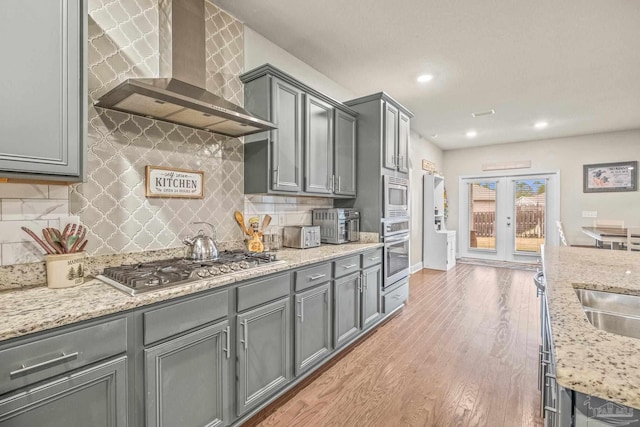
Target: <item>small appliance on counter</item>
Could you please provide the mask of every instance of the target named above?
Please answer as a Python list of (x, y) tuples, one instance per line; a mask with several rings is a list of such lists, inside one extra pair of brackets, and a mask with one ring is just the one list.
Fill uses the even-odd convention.
[(303, 225), (301, 226), (285, 226), (283, 230), (283, 246), (286, 247), (302, 249), (316, 247), (320, 246), (321, 241), (320, 234), (320, 226), (313, 226)]
[(312, 216), (313, 224), (320, 227), (321, 243), (340, 244), (359, 241), (360, 217), (359, 211), (347, 208), (330, 208), (326, 209), (314, 209)]

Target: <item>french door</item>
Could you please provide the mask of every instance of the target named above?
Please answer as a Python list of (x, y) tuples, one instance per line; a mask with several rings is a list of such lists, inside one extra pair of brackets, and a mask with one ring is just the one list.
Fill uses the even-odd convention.
[(535, 262), (540, 256), (540, 245), (545, 243), (557, 245), (558, 236), (555, 232), (555, 221), (559, 219), (559, 205), (558, 176), (554, 172), (545, 174), (466, 177), (460, 179), (459, 240), (461, 257), (488, 259), (503, 261)]

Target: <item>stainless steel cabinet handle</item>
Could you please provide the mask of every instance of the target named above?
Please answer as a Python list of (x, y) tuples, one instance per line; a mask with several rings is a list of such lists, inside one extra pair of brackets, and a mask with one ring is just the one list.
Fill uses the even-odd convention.
[(224, 330), (224, 332), (226, 336), (226, 348), (224, 348), (224, 352), (226, 353), (226, 358), (229, 359), (230, 357), (230, 326), (227, 326)]
[(279, 183), (279, 166), (273, 170), (273, 176), (274, 174), (273, 181), (274, 179), (274, 184), (278, 185)]
[(397, 300), (401, 298), (401, 295), (400, 294), (396, 294), (392, 296), (392, 298)]
[(345, 269), (350, 269), (354, 267), (357, 267), (357, 264), (349, 264), (351, 265), (346, 265), (342, 267)]
[(67, 354), (63, 353), (59, 356), (54, 358), (34, 365), (28, 366), (22, 364), (20, 369), (10, 372), (10, 377), (12, 378), (17, 376), (26, 375), (34, 371), (43, 369), (51, 367), (77, 358), (79, 354), (78, 352)]
[(398, 168), (400, 168), (400, 166), (403, 162), (404, 156), (399, 156), (398, 159)]
[(316, 280), (326, 276), (326, 274), (317, 274), (319, 275), (309, 276), (308, 275), (308, 279), (311, 280)]
[(341, 178), (342, 177), (338, 176), (338, 192), (341, 192)]
[(300, 299), (297, 301), (300, 306), (300, 308), (298, 316), (302, 324), (304, 321), (304, 308), (303, 301), (304, 300)]
[(373, 257), (369, 257), (370, 262), (371, 261), (374, 261), (380, 259), (380, 256), (375, 256)]
[(244, 345), (245, 352), (248, 348), (248, 321), (245, 319), (242, 324), (243, 324), (243, 334), (244, 340), (241, 340), (241, 341)]

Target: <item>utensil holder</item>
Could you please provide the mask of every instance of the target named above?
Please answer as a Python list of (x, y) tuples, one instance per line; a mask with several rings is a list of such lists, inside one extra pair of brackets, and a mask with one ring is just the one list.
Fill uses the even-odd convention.
[(80, 285), (84, 283), (85, 269), (84, 261), (86, 257), (86, 252), (77, 252), (77, 253), (45, 255), (46, 268), (47, 286), (55, 289), (72, 287)]

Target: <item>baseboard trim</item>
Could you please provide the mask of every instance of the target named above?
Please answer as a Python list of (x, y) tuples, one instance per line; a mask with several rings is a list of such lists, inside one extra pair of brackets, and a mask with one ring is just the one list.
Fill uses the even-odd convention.
[(410, 274), (413, 274), (423, 269), (423, 262), (420, 262), (415, 264), (410, 267)]

